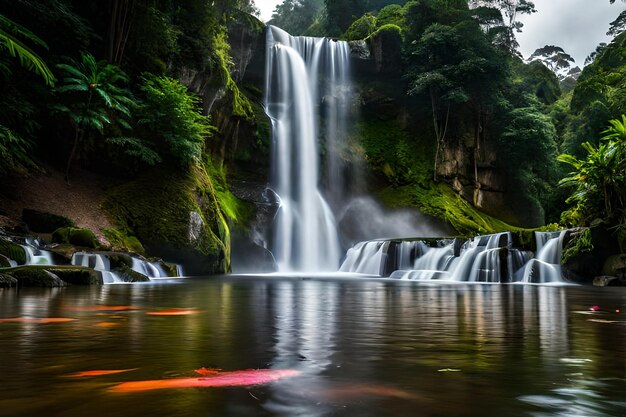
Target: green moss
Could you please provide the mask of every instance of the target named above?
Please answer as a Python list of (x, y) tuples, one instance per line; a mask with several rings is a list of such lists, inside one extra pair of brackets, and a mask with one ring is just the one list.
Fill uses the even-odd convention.
[(350, 27), (346, 31), (343, 35), (342, 38), (349, 41), (355, 40), (359, 40), (364, 39), (368, 37), (376, 30), (377, 18), (371, 14), (367, 13), (352, 23)]
[(432, 139), (420, 134), (410, 134), (400, 127), (394, 119), (382, 120), (375, 117), (369, 117), (358, 123), (356, 131), (365, 152), (365, 157), (371, 168), (384, 174), (389, 182), (396, 185), (411, 183), (423, 183), (428, 181), (431, 175), (434, 157), (434, 148)]
[(401, 43), (402, 37), (402, 29), (400, 26), (393, 24), (386, 24), (379, 27), (376, 31), (371, 34), (368, 38), (381, 38), (385, 40), (398, 41), (398, 39)]
[(412, 185), (400, 187), (390, 187), (383, 190), (379, 195), (388, 207), (402, 207), (413, 206), (418, 208), (425, 213), (445, 221), (451, 225), (460, 235), (469, 237), (506, 231), (518, 231), (523, 229), (517, 228), (484, 213), (474, 207), (446, 184), (438, 184), (425, 187)]
[(256, 123), (256, 132), (257, 144), (263, 149), (269, 151), (271, 140), (271, 127), (270, 120), (262, 106), (258, 103), (253, 101), (251, 103)]
[(229, 54), (230, 52), (230, 46), (228, 43), (226, 30), (222, 30), (217, 33), (213, 43), (215, 56), (217, 57), (219, 67), (226, 89), (231, 93), (232, 99), (232, 115), (238, 117), (250, 120), (253, 118), (253, 111), (250, 102), (246, 96), (242, 93), (230, 74), (230, 69), (233, 64)]
[[(6, 270), (4, 272), (18, 279), (20, 286), (62, 286), (67, 284), (80, 285), (103, 285), (101, 273), (91, 268), (71, 266), (28, 265), (30, 266), (22, 266)], [(47, 271), (53, 274), (64, 282), (59, 285), (40, 285), (37, 283), (52, 284), (56, 283), (55, 279), (51, 278), (49, 274), (44, 274)]]
[(49, 266), (21, 266), (19, 267), (3, 270), (4, 273), (14, 278), (18, 281), (18, 286), (23, 287), (60, 287), (65, 286), (68, 284), (60, 278)]
[(77, 246), (91, 248), (95, 249), (95, 248), (99, 247), (99, 241), (93, 232), (89, 229), (69, 227), (65, 227), (55, 230), (52, 234), (52, 243), (70, 244)]
[(0, 238), (0, 254), (1, 254), (10, 259), (15, 261), (19, 264), (26, 264), (26, 253), (23, 248), (19, 245), (7, 240)]
[[(136, 236), (149, 252), (151, 245), (167, 244), (181, 249), (186, 248), (197, 252), (202, 255), (216, 259), (223, 259), (222, 272), (230, 270), (230, 232), (216, 196), (217, 194), (212, 178), (204, 166), (192, 168), (189, 172), (172, 171), (165, 169), (154, 170), (134, 181), (112, 188), (107, 194), (101, 206), (108, 213), (112, 221), (123, 234), (130, 236)], [(189, 228), (191, 212), (197, 213), (203, 221), (199, 236), (191, 240)]]
[(113, 228), (108, 228), (103, 230), (104, 235), (111, 245), (111, 249), (114, 251), (119, 251), (135, 253), (141, 255), (145, 255), (145, 250), (141, 243), (135, 236), (131, 236), (126, 234), (120, 230)]

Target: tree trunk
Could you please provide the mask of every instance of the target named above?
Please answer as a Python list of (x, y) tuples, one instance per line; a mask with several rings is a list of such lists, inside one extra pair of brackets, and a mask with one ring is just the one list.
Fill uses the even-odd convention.
[(69, 184), (69, 175), (71, 167), (75, 154), (77, 150), (78, 144), (82, 135), (80, 133), (80, 129), (77, 125), (75, 128), (75, 137), (73, 146), (68, 159), (66, 167), (65, 176), (64, 178), (67, 184)]
[(135, 0), (113, 0), (110, 8), (111, 14), (109, 26), (109, 32), (107, 50), (107, 55), (109, 62), (119, 65), (122, 61), (125, 49), (130, 33)]

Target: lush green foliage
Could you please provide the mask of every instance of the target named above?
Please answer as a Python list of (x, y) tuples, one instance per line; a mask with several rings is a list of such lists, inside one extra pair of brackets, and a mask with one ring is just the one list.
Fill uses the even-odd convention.
[(268, 24), (280, 27), (284, 30), (293, 35), (300, 35), (305, 34), (310, 27), (320, 18), (323, 6), (323, 0), (285, 0), (277, 5)]
[(587, 153), (586, 158), (580, 159), (568, 154), (563, 154), (558, 157), (559, 161), (570, 166), (573, 170), (568, 176), (562, 180), (561, 184), (574, 187), (574, 191), (567, 201), (573, 203), (573, 207), (563, 213), (563, 220), (569, 224), (578, 225), (590, 225), (595, 219), (604, 219), (608, 224), (621, 228), (626, 227), (626, 116), (622, 116), (622, 120), (611, 120), (611, 126), (606, 130), (598, 146), (585, 141), (582, 146)]
[(157, 76), (146, 74), (141, 88), (144, 102), (139, 112), (140, 116), (138, 123), (147, 129), (150, 138), (157, 138), (157, 146), (166, 149), (167, 153), (185, 167), (201, 161), (205, 140), (212, 131), (209, 117), (201, 115), (201, 106), (199, 98), (189, 93), (186, 87), (176, 80), (165, 76)]
[(364, 39), (370, 36), (376, 29), (376, 24), (377, 20), (376, 17), (370, 14), (365, 14), (351, 24), (347, 31), (344, 33), (342, 37), (347, 40), (357, 40)]
[(77, 151), (83, 145), (87, 135), (94, 132), (103, 137), (105, 128), (114, 123), (125, 129), (130, 129), (127, 119), (131, 117), (131, 108), (136, 104), (129, 90), (125, 89), (123, 85), (128, 82), (128, 77), (120, 68), (105, 61), (97, 62), (91, 54), (81, 53), (81, 62), (72, 60), (69, 64), (62, 64), (56, 65), (61, 73), (62, 81), (54, 91), (61, 97), (61, 103), (55, 105), (52, 109), (68, 118), (75, 132), (74, 141), (66, 167), (66, 179), (68, 179), (71, 166)]
[[(32, 70), (40, 75), (48, 85), (53, 85), (55, 80), (54, 76), (48, 67), (39, 55), (30, 48), (22, 39), (40, 47), (47, 48), (47, 45), (38, 37), (30, 31), (0, 14), (0, 50), (12, 57), (18, 58), (22, 66)], [(0, 58), (0, 70), (6, 73), (10, 71), (7, 65)]]
[(15, 172), (26, 172), (30, 169), (34, 169), (34, 164), (31, 158), (32, 144), (28, 140), (21, 137), (6, 127), (0, 125), (0, 175), (6, 175)]

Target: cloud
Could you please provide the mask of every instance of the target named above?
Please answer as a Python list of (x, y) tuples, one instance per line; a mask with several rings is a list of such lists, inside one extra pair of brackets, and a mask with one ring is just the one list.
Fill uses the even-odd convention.
[(256, 0), (255, 3), (261, 12), (261, 20), (266, 22), (270, 19), (275, 8), (278, 4), (282, 3), (282, 0)]
[(576, 59), (576, 65), (583, 66), (585, 58), (602, 42), (610, 42), (610, 38), (606, 36), (609, 25), (619, 14), (624, 6), (620, 2), (610, 5), (608, 0), (593, 0), (593, 6), (589, 6), (590, 0), (534, 0), (538, 12), (530, 16), (524, 16), (520, 19), (524, 24), (523, 33), (517, 35), (523, 57), (529, 57), (536, 49), (548, 44), (560, 46)]

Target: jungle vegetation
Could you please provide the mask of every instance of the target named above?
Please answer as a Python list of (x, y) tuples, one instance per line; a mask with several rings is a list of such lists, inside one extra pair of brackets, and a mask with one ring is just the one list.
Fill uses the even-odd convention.
[[(387, 50), (397, 50), (398, 62), (388, 69), (396, 82), (386, 85), (373, 79), (369, 85), (383, 90), (410, 111), (412, 124), (397, 126), (387, 120), (363, 121), (359, 126), (365, 152), (373, 170), (378, 171), (393, 187), (409, 187), (418, 207), (434, 195), (446, 195), (453, 178), (441, 166), (444, 152), (461, 144), (471, 168), (464, 185), (480, 188), (478, 171), (485, 162), (498, 168), (509, 191), (509, 202), (537, 213), (542, 223), (587, 225), (596, 218), (604, 218), (621, 231), (624, 226), (625, 177), (623, 171), (623, 118), (626, 111), (625, 11), (606, 29), (614, 40), (592, 51), (582, 72), (573, 71), (571, 57), (559, 46), (547, 45), (531, 57), (520, 57), (516, 34), (523, 29), (519, 16), (536, 12), (529, 0), (285, 0), (275, 8), (271, 21), (294, 34), (329, 36), (341, 39), (383, 43)], [(4, 178), (38, 172), (41, 161), (63, 170), (69, 183), (77, 166), (117, 177), (136, 178), (158, 166), (193, 173), (198, 167), (223, 184), (223, 153), (229, 142), (215, 146), (215, 135), (220, 135), (224, 118), (253, 124), (258, 131), (267, 130), (259, 114), (259, 87), (239, 85), (231, 73), (234, 64), (228, 39), (237, 23), (261, 27), (253, 0), (107, 0), (102, 2), (71, 0), (0, 0), (0, 175)], [(228, 95), (229, 110), (216, 119), (216, 109), (190, 90), (190, 74), (205, 74)], [(488, 147), (495, 149), (496, 159), (482, 155)]]

